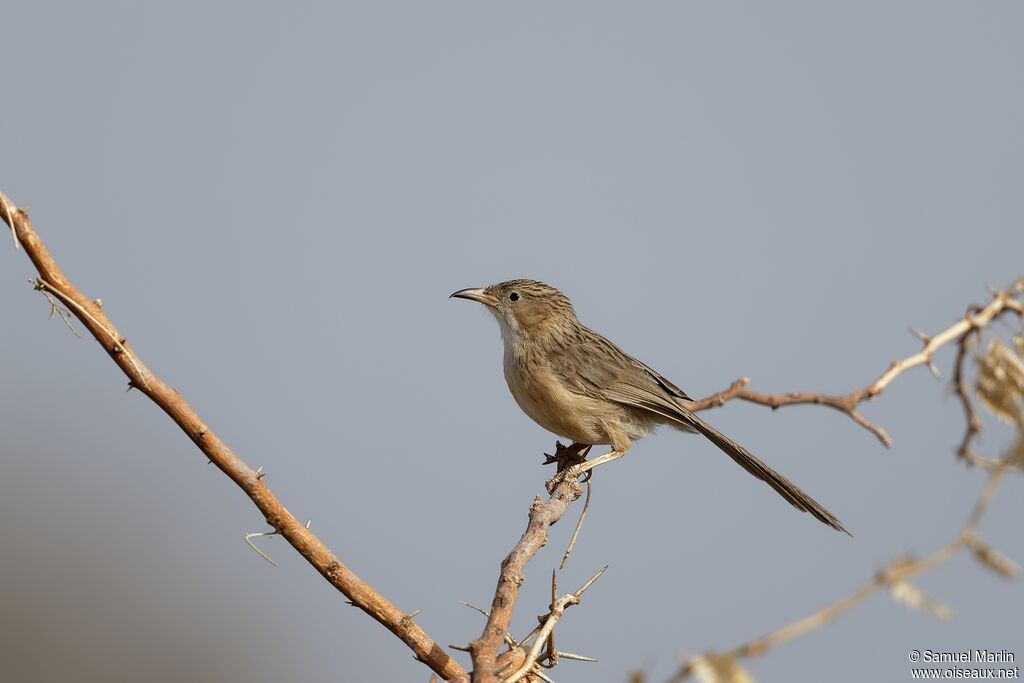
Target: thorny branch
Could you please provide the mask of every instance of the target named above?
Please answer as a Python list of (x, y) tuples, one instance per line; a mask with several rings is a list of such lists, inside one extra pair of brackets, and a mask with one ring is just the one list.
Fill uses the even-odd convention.
[(533, 644), (521, 665), (511, 673), (502, 679), (503, 683), (515, 683), (536, 667), (538, 661), (542, 656), (542, 650), (547, 646), (547, 656), (556, 660), (559, 653), (551, 648), (553, 630), (555, 625), (568, 607), (579, 604), (583, 593), (591, 587), (607, 568), (606, 566), (597, 572), (574, 592), (552, 602), (550, 610), (543, 619), (542, 624), (536, 632)]
[(781, 644), (815, 630), (835, 620), (882, 588), (889, 589), (894, 598), (914, 607), (924, 608), (939, 618), (949, 618), (948, 608), (930, 598), (908, 583), (909, 579), (935, 569), (962, 551), (969, 550), (986, 566), (1007, 578), (1016, 578), (1020, 572), (1019, 567), (983, 542), (978, 536), (977, 529), (1006, 473), (1024, 468), (1024, 420), (1019, 421), (1020, 441), (1001, 458), (995, 459), (980, 456), (970, 447), (982, 428), (982, 422), (971, 398), (965, 368), (971, 346), (985, 327), (1004, 312), (1010, 311), (1022, 316), (1021, 302), (1014, 295), (1024, 292), (1024, 278), (1012, 287), (993, 294), (993, 302), (984, 308), (972, 307), (961, 321), (949, 329), (959, 330), (953, 376), (953, 389), (962, 405), (965, 419), (965, 431), (956, 452), (960, 460), (989, 468), (988, 477), (963, 527), (950, 541), (927, 557), (917, 559), (907, 556), (896, 559), (849, 595), (801, 619), (764, 636), (740, 645), (724, 653), (708, 652), (684, 662), (667, 683), (679, 683), (702, 670), (710, 670), (723, 680), (733, 678), (739, 660), (757, 657)]
[[(814, 392), (794, 392), (778, 394), (765, 394), (747, 388), (750, 380), (746, 378), (737, 379), (726, 389), (691, 403), (691, 410), (698, 411), (719, 407), (735, 398), (776, 409), (784, 406), (813, 404), (826, 406), (844, 413), (873, 434), (887, 447), (891, 446), (892, 440), (885, 430), (864, 418), (857, 410), (860, 404), (877, 398), (901, 373), (924, 364), (938, 377), (938, 371), (933, 362), (935, 351), (951, 342), (964, 340), (1008, 311), (1024, 317), (1024, 304), (1016, 297), (1024, 291), (1024, 278), (1008, 288), (995, 293), (988, 305), (982, 308), (974, 308), (950, 327), (932, 336), (928, 336), (916, 331), (914, 333), (922, 342), (923, 348), (916, 353), (894, 362), (871, 384), (842, 395), (836, 395)], [(972, 463), (965, 450), (964, 458)]]
[(978, 537), (977, 528), (1003, 477), (1010, 470), (1020, 466), (1019, 457), (1011, 452), (993, 469), (989, 471), (987, 480), (964, 526), (952, 540), (928, 556), (920, 559), (904, 557), (896, 559), (849, 595), (816, 612), (766, 635), (738, 646), (724, 653), (709, 653), (685, 662), (666, 683), (680, 683), (693, 675), (704, 660), (711, 659), (728, 662), (760, 656), (776, 646), (815, 630), (835, 620), (882, 588), (888, 588), (896, 595), (905, 595), (904, 599), (929, 609), (940, 618), (947, 618), (948, 610), (932, 601), (906, 583), (909, 579), (932, 570), (946, 562), (962, 550), (970, 549), (980, 556), (988, 554), (987, 564), (1009, 578), (1015, 577), (1017, 570), (1004, 558), (992, 559), (993, 552)]
[[(499, 659), (498, 651), (508, 629), (519, 588), (523, 583), (526, 563), (547, 543), (547, 529), (561, 518), (570, 503), (582, 494), (582, 489), (577, 481), (556, 475), (549, 483), (551, 487), (549, 498), (546, 502), (537, 497), (530, 509), (528, 525), (520, 540), (502, 563), (498, 583), (486, 627), (482, 636), (470, 644), (474, 668), (472, 679), (475, 683), (496, 683), (498, 671), (513, 665), (512, 660), (519, 660), (514, 665), (518, 667), (523, 665), (521, 650), (507, 650)], [(590, 447), (577, 444), (564, 448), (559, 445), (555, 458), (559, 459), (559, 471), (583, 458)]]
[(0, 216), (12, 230), (16, 245), (21, 245), (39, 273), (36, 288), (59, 299), (90, 332), (129, 379), (129, 386), (138, 389), (167, 413), (210, 460), (240, 487), (259, 509), (270, 526), (283, 537), (321, 574), (356, 606), (381, 623), (412, 649), (418, 659), (446, 680), (464, 674), (463, 668), (429, 637), (412, 619), (352, 572), (305, 525), (290, 514), (262, 480), (261, 474), (251, 468), (229, 449), (201, 419), (181, 395), (149, 370), (107, 317), (98, 300), (89, 300), (67, 279), (32, 226), (27, 213), (14, 205), (0, 192)]

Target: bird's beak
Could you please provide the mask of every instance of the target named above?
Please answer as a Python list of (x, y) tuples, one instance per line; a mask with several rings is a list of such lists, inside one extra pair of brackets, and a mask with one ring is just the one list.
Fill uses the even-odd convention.
[(470, 288), (457, 291), (451, 294), (449, 298), (461, 298), (476, 301), (488, 306), (496, 306), (497, 300), (483, 288)]

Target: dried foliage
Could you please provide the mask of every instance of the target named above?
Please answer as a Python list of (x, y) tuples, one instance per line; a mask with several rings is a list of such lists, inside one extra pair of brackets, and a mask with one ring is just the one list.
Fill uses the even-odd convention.
[[(987, 353), (977, 359), (978, 371), (975, 392), (980, 401), (994, 416), (1011, 425), (1017, 425), (1021, 423), (1024, 412), (1024, 361), (1019, 354), (996, 338), (990, 340)], [(1019, 335), (1014, 338), (1015, 346), (1019, 349), (1024, 347), (1024, 336)]]
[(977, 561), (983, 566), (1004, 578), (1013, 580), (1020, 576), (1021, 568), (1018, 564), (979, 539), (974, 539), (971, 544), (971, 549)]
[(754, 683), (754, 679), (738, 662), (736, 657), (728, 655), (719, 655), (712, 653), (707, 653), (694, 659), (692, 663), (694, 677), (701, 683)]
[(890, 595), (895, 601), (915, 610), (923, 611), (941, 621), (950, 621), (953, 617), (952, 608), (927, 594), (917, 586), (907, 581), (897, 581), (890, 586)]

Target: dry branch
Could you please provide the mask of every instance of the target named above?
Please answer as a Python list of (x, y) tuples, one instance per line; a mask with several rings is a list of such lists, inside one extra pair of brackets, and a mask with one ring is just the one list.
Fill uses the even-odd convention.
[(543, 623), (536, 633), (534, 643), (520, 666), (502, 679), (503, 683), (515, 683), (529, 672), (534, 669), (544, 647), (548, 646), (548, 654), (553, 660), (557, 660), (558, 652), (552, 648), (553, 640), (552, 636), (555, 625), (569, 606), (579, 604), (582, 594), (591, 587), (607, 568), (607, 566), (597, 572), (573, 593), (568, 594), (557, 600), (553, 598), (551, 607), (548, 614), (543, 619)]
[[(883, 428), (868, 421), (856, 410), (860, 404), (878, 397), (901, 373), (924, 364), (938, 375), (933, 362), (934, 352), (948, 343), (962, 340), (984, 327), (1005, 313), (1012, 312), (1019, 317), (1024, 315), (1024, 304), (1016, 296), (1024, 291), (1024, 278), (1008, 288), (994, 293), (991, 301), (984, 308), (973, 308), (953, 325), (933, 336), (914, 332), (924, 345), (921, 351), (894, 362), (872, 383), (842, 396), (815, 392), (794, 392), (778, 394), (766, 394), (748, 389), (749, 378), (737, 379), (726, 389), (691, 403), (691, 410), (698, 411), (719, 407), (731, 400), (738, 399), (777, 409), (784, 406), (801, 405), (823, 405), (842, 412), (875, 435), (887, 447), (891, 446), (892, 440)], [(964, 443), (969, 443), (973, 431)]]
[[(976, 548), (980, 543), (977, 536), (977, 527), (989, 505), (1004, 475), (1020, 465), (1012, 454), (1000, 461), (999, 465), (990, 471), (985, 484), (965, 524), (956, 536), (946, 544), (928, 556), (920, 559), (898, 558), (850, 594), (818, 611), (766, 635), (738, 646), (724, 653), (706, 653), (713, 657), (734, 660), (757, 657), (781, 644), (815, 630), (835, 620), (882, 588), (892, 589), (905, 586), (909, 579), (932, 570), (946, 562), (962, 550)], [(666, 683), (680, 683), (695, 673), (695, 665), (700, 658), (694, 658), (684, 663)], [(992, 552), (986, 546), (985, 551)]]
[[(913, 559), (908, 556), (894, 561), (849, 595), (801, 619), (771, 633), (722, 653), (708, 652), (685, 662), (667, 682), (678, 683), (698, 673), (699, 668), (710, 662), (721, 662), (731, 666), (743, 659), (757, 657), (781, 644), (815, 630), (835, 620), (879, 590), (887, 587), (894, 598), (913, 607), (926, 609), (939, 618), (949, 618), (948, 607), (929, 598), (909, 583), (909, 579), (932, 570), (945, 563), (961, 551), (970, 550), (981, 563), (1006, 578), (1016, 578), (1020, 571), (1019, 567), (980, 540), (977, 529), (1005, 473), (1024, 467), (1024, 415), (1018, 415), (1019, 442), (1000, 459), (985, 458), (974, 452), (970, 445), (982, 429), (982, 423), (971, 399), (965, 369), (971, 345), (981, 334), (984, 328), (1003, 313), (1012, 312), (1020, 316), (1024, 311), (1016, 295), (1024, 291), (1024, 278), (1008, 289), (994, 293), (992, 302), (984, 308), (972, 307), (961, 321), (938, 336), (944, 344), (956, 338), (958, 347), (954, 362), (953, 389), (962, 404), (966, 427), (956, 454), (964, 461), (989, 468), (988, 478), (963, 527), (949, 542), (925, 558)], [(842, 398), (851, 401), (862, 392), (878, 393), (897, 375), (896, 368), (912, 367), (909, 361), (894, 364), (875, 384)], [(931, 361), (918, 359), (912, 364), (919, 365)], [(933, 351), (937, 346), (929, 347), (931, 339), (924, 344)], [(1020, 400), (1018, 395), (1008, 401)]]
[[(523, 583), (525, 566), (547, 541), (547, 529), (561, 518), (570, 503), (581, 495), (582, 491), (578, 482), (570, 478), (559, 478), (557, 474), (553, 481), (550, 496), (546, 502), (537, 497), (530, 509), (528, 525), (519, 541), (502, 563), (498, 583), (486, 627), (481, 637), (470, 644), (473, 662), (473, 683), (496, 683), (497, 672), (508, 667), (507, 657), (499, 662), (497, 654), (506, 634), (520, 587)], [(564, 465), (585, 455), (589, 447), (576, 444), (563, 449), (559, 443), (558, 458), (563, 459), (559, 469), (564, 469)]]
[(0, 216), (12, 230), (16, 246), (20, 243), (38, 271), (39, 277), (35, 282), (36, 288), (57, 298), (79, 319), (129, 379), (129, 385), (143, 392), (170, 417), (214, 464), (238, 485), (260, 510), (269, 525), (289, 542), (311, 565), (356, 606), (374, 618), (402, 640), (415, 654), (416, 658), (446, 680), (464, 674), (463, 668), (429, 637), (412, 619), (352, 572), (305, 525), (290, 514), (264, 483), (261, 476), (231, 451), (202, 420), (178, 392), (167, 385), (147, 368), (105, 314), (99, 302), (88, 299), (67, 279), (32, 226), (27, 213), (14, 205), (0, 192)]

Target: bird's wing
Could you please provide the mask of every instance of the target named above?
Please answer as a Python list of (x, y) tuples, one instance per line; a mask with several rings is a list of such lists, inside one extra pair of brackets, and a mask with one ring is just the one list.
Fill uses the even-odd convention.
[(625, 384), (643, 395), (644, 401), (660, 405), (663, 410), (672, 410), (676, 403), (676, 399), (691, 400), (687, 394), (673, 383), (645, 364), (629, 355), (600, 335), (584, 327), (580, 338), (557, 353), (547, 355), (551, 368), (568, 387), (587, 396), (631, 404), (628, 390), (616, 391), (616, 385)]
[(683, 391), (666, 378), (645, 364), (631, 357), (631, 360), (646, 371), (656, 382), (663, 390), (672, 396), (686, 400), (693, 400)]
[(673, 396), (666, 396), (659, 383), (651, 381), (649, 386), (644, 386), (628, 380), (616, 382), (607, 387), (602, 393), (603, 398), (628, 406), (642, 409), (659, 416), (681, 428), (694, 432), (694, 425), (691, 419), (692, 413), (677, 402), (677, 398)]
[[(585, 395), (643, 410), (659, 417), (683, 430), (700, 432), (751, 474), (769, 485), (799, 510), (808, 512), (820, 521), (838, 530), (848, 533), (836, 517), (802, 490), (741, 446), (702, 420), (684, 405), (680, 399), (689, 399), (684, 392), (649, 367), (626, 354), (595, 332), (592, 337), (585, 338), (562, 353), (548, 355), (551, 367), (569, 388)], [(590, 355), (582, 349), (594, 349)]]

